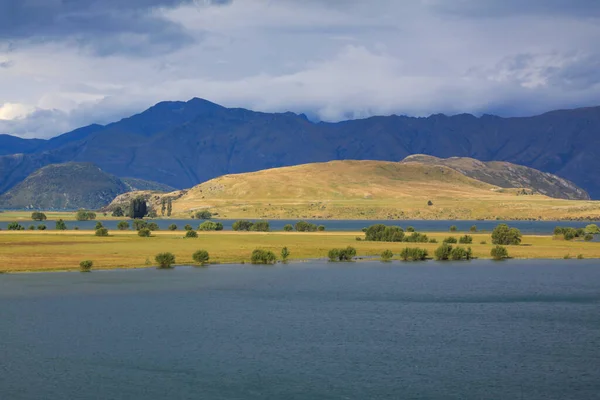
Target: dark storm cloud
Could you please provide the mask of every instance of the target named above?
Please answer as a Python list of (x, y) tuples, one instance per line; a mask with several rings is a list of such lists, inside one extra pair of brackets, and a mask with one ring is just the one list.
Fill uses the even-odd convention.
[[(158, 8), (171, 8), (192, 3), (194, 0), (0, 0), (0, 41), (10, 42), (17, 47), (32, 43), (55, 41), (65, 41), (75, 43), (89, 50), (94, 54), (102, 56), (116, 53), (132, 55), (143, 55), (170, 52), (194, 41), (181, 25), (163, 18), (159, 13), (153, 12)], [(202, 3), (220, 5), (224, 0)]]

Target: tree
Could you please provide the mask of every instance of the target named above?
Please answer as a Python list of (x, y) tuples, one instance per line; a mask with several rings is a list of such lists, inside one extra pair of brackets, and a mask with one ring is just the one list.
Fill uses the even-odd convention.
[(37, 227), (38, 230), (46, 230), (47, 228), (45, 224), (39, 224)]
[(76, 216), (76, 220), (80, 221), (95, 220), (96, 218), (96, 213), (93, 212), (88, 210), (81, 209), (77, 211)]
[(134, 229), (139, 231), (139, 230), (147, 228), (148, 224), (146, 221), (139, 219), (137, 219), (133, 221), (133, 223)]
[(429, 206), (433, 206), (433, 203), (430, 199), (427, 204)]
[(295, 225), (295, 227), (296, 231), (301, 232), (313, 232), (317, 231), (318, 227), (314, 224), (303, 221), (298, 221)]
[(594, 238), (594, 236), (592, 234), (588, 233), (586, 235), (585, 233), (584, 240), (588, 242), (593, 240)]
[(209, 253), (205, 250), (199, 250), (194, 253), (192, 257), (194, 261), (202, 265), (206, 264), (209, 260)]
[(453, 247), (446, 243), (444, 243), (436, 249), (434, 253), (435, 259), (441, 261), (448, 260), (453, 249)]
[(184, 226), (184, 230), (188, 231), (193, 230), (193, 227), (191, 225), (187, 224)]
[(381, 224), (375, 224), (366, 229), (366, 239), (364, 240), (371, 241), (394, 242), (402, 242), (404, 239), (404, 232), (401, 228), (394, 226), (388, 226)]
[(123, 217), (125, 214), (123, 210), (120, 206), (118, 206), (113, 210), (112, 215), (114, 217)]
[(219, 231), (223, 230), (223, 224), (219, 222), (206, 221), (199, 225), (198, 230), (201, 231)]
[(331, 249), (330, 251), (329, 249), (328, 255), (329, 261), (333, 262), (339, 260), (339, 249)]
[(470, 232), (474, 233), (477, 232), (477, 227), (476, 225), (472, 225), (470, 228)]
[(245, 220), (239, 220), (235, 222), (234, 222), (231, 228), (235, 231), (249, 231), (253, 228), (254, 224), (253, 222)]
[(133, 219), (142, 219), (147, 215), (148, 211), (147, 207), (146, 200), (143, 196), (139, 196), (131, 200), (129, 210), (129, 217)]
[(26, 229), (17, 222), (13, 222), (9, 224), (8, 223), (7, 229), (13, 231), (20, 231)]
[(173, 224), (169, 225), (168, 229), (171, 231), (173, 231), (177, 230), (177, 226), (176, 224)]
[(60, 219), (56, 221), (55, 225), (55, 229), (58, 230), (67, 230), (67, 226), (65, 222), (61, 219)]
[(319, 225), (317, 228), (317, 230), (321, 232), (325, 231), (325, 226), (323, 225)]
[(591, 224), (586, 226), (585, 231), (586, 233), (594, 235), (596, 234), (600, 234), (600, 228), (595, 224)]
[(43, 221), (47, 219), (46, 215), (44, 213), (40, 212), (33, 212), (31, 215), (31, 219), (35, 221)]
[(97, 230), (103, 228), (103, 226), (102, 222), (98, 221), (95, 226), (96, 231)]
[(263, 232), (269, 232), (270, 230), (270, 225), (268, 221), (259, 221), (255, 223), (254, 223), (252, 227), (251, 228), (252, 231)]
[(197, 232), (193, 230), (187, 230), (185, 236), (185, 238), (197, 238), (198, 236)]
[(173, 254), (169, 252), (164, 252), (166, 253), (160, 253), (155, 256), (155, 260), (158, 264), (159, 269), (168, 269), (172, 268), (172, 265), (176, 262), (176, 258)]
[(285, 232), (289, 232), (293, 231), (294, 228), (293, 227), (291, 224), (286, 224), (283, 228), (283, 229)]
[(171, 216), (172, 212), (172, 199), (170, 198), (168, 198), (167, 203), (167, 216)]
[(505, 259), (509, 257), (508, 252), (508, 250), (503, 246), (498, 245), (491, 249), (491, 253), (490, 253), (493, 259), (498, 261), (501, 260)]
[(460, 247), (456, 247), (451, 250), (450, 255), (450, 259), (455, 261), (466, 260), (470, 260), (472, 257), (472, 251), (470, 247), (465, 250), (464, 248)]
[(415, 232), (415, 228), (411, 226), (409, 226), (406, 228), (406, 232)]
[(287, 247), (283, 247), (281, 251), (281, 258), (283, 262), (286, 262), (287, 260), (290, 255), (290, 253)]
[(154, 208), (150, 208), (150, 209), (147, 214), (148, 218), (157, 218), (158, 215), (157, 214), (156, 210)]
[(80, 271), (83, 272), (91, 272), (91, 270), (93, 266), (93, 262), (90, 260), (83, 260), (85, 261), (81, 261), (79, 265), (80, 267)]
[(155, 231), (160, 230), (160, 229), (157, 223), (151, 222), (152, 223), (148, 223), (146, 227), (151, 231)]
[(447, 243), (456, 244), (458, 242), (456, 238), (454, 237), (448, 237), (443, 240), (443, 243)]
[(163, 198), (161, 200), (161, 215), (164, 216), (166, 211), (166, 200), (167, 199)]
[(386, 250), (384, 250), (381, 254), (381, 260), (386, 262), (391, 260), (393, 257), (394, 256), (392, 251), (388, 249)]
[(105, 237), (109, 236), (108, 229), (103, 227), (96, 229), (95, 234), (97, 236), (101, 237)]
[(332, 249), (328, 252), (328, 256), (331, 261), (351, 261), (356, 255), (356, 249), (350, 246), (346, 248), (338, 249)]
[(195, 215), (196, 219), (200, 219), (207, 220), (212, 218), (212, 213), (207, 210), (203, 210), (202, 211), (198, 211)]
[(151, 231), (149, 229), (145, 228), (142, 228), (138, 230), (138, 236), (143, 237), (150, 237), (151, 235)]
[(492, 235), (492, 243), (498, 245), (519, 245), (521, 242), (521, 233), (519, 229), (515, 228), (509, 228), (509, 226), (505, 224), (500, 224), (493, 230)]
[(401, 251), (400, 256), (403, 261), (422, 261), (426, 260), (428, 256), (428, 252), (426, 249), (416, 248), (405, 248)]
[(121, 221), (117, 224), (117, 228), (122, 231), (127, 230), (131, 227), (127, 221)]
[(465, 235), (461, 237), (460, 237), (458, 241), (461, 244), (472, 244), (473, 240), (473, 237), (469, 235)]
[(455, 232), (457, 231), (457, 227), (455, 225), (451, 225), (453, 226), (450, 226), (449, 230), (451, 231), (449, 232)]
[(275, 263), (277, 259), (274, 253), (271, 251), (260, 249), (256, 249), (252, 252), (251, 259), (252, 264), (264, 264), (266, 265)]

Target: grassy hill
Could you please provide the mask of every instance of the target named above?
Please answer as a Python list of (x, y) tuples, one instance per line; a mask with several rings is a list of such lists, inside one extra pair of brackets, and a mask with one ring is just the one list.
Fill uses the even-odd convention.
[(353, 219), (565, 219), (600, 218), (600, 202), (555, 199), (541, 194), (523, 195), (524, 190), (517, 188), (504, 188), (469, 177), (455, 169), (446, 166), (417, 162), (353, 161), (333, 161), (266, 170), (250, 173), (223, 176), (196, 186), (188, 190), (148, 197), (151, 203), (158, 207), (163, 196), (173, 197), (173, 216), (187, 216), (197, 210), (209, 209), (221, 218), (302, 218)]

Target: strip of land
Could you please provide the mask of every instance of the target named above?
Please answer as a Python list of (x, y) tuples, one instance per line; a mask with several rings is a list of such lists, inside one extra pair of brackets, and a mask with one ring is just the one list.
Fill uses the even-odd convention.
[[(427, 233), (428, 237), (437, 239), (440, 243), (396, 243), (357, 241), (356, 238), (364, 238), (364, 232), (318, 232), (312, 233), (280, 232), (258, 233), (225, 231), (219, 232), (199, 232), (199, 237), (184, 239), (184, 231), (163, 231), (153, 232), (153, 238), (140, 238), (135, 231), (111, 231), (109, 237), (96, 237), (93, 231), (0, 231), (0, 272), (78, 270), (80, 261), (93, 260), (95, 269), (129, 268), (150, 267), (155, 265), (154, 258), (158, 252), (172, 252), (176, 257), (176, 265), (193, 265), (192, 254), (201, 249), (208, 250), (212, 263), (248, 263), (253, 250), (259, 248), (270, 250), (278, 255), (285, 245), (291, 252), (290, 260), (300, 260), (324, 258), (330, 249), (351, 246), (356, 248), (358, 256), (376, 256), (388, 248), (397, 255), (404, 247), (418, 247), (427, 249), (431, 255), (447, 236), (461, 237), (465, 233)], [(574, 258), (580, 255), (585, 258), (600, 258), (600, 243), (560, 240), (552, 236), (524, 235), (520, 246), (507, 246), (510, 257), (517, 258), (558, 259), (567, 256)], [(475, 258), (489, 258), (492, 247), (490, 233), (474, 233), (472, 245), (453, 245), (472, 248)]]

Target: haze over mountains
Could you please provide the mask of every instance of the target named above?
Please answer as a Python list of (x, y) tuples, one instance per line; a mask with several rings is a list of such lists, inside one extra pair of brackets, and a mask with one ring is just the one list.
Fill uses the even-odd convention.
[(570, 180), (589, 192), (592, 198), (600, 198), (600, 165), (596, 161), (596, 149), (600, 148), (600, 107), (555, 111), (528, 118), (503, 118), (487, 115), (478, 118), (468, 114), (449, 116), (439, 114), (424, 118), (386, 116), (332, 123), (312, 123), (304, 115), (261, 113), (243, 109), (228, 109), (205, 100), (195, 98), (187, 102), (162, 102), (139, 114), (105, 126), (91, 125), (49, 140), (24, 140), (0, 135), (0, 173), (0, 192), (4, 192), (25, 179), (29, 174), (45, 165), (73, 161), (94, 163), (105, 171), (120, 177), (132, 177), (159, 182), (178, 188), (188, 188), (221, 175), (306, 163), (348, 159), (398, 161), (412, 154), (427, 154), (440, 157), (470, 157), (485, 161), (506, 161), (535, 168)]

